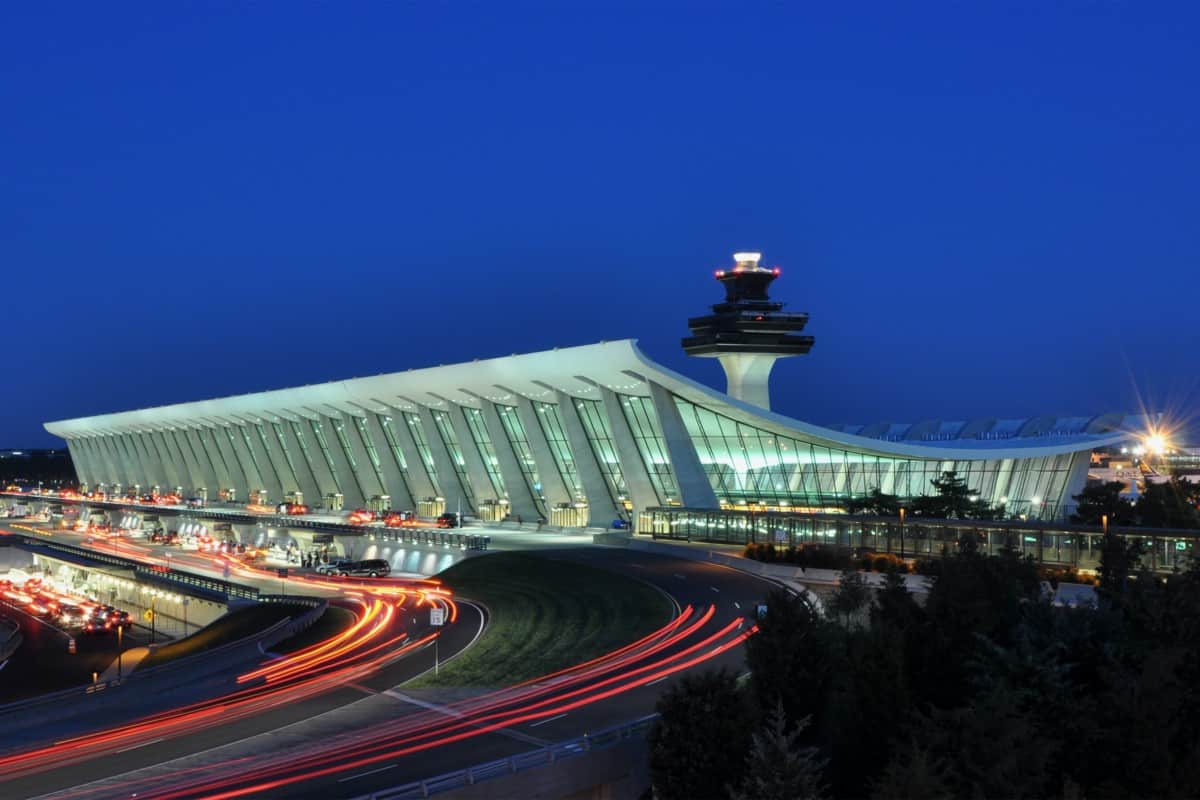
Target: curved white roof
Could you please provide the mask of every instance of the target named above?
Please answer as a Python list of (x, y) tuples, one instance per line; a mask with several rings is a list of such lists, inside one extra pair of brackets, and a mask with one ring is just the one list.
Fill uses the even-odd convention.
[(1115, 444), (1127, 439), (1139, 420), (1114, 414), (1101, 417), (1040, 417), (1023, 420), (924, 421), (918, 424), (822, 427), (749, 405), (652, 362), (639, 350), (634, 340), (621, 340), (318, 384), (46, 423), (47, 431), (67, 439), (90, 436), (252, 420), (274, 420), (339, 412), (356, 415), (396, 408), (416, 411), (416, 404), (443, 409), (450, 403), (479, 408), (482, 399), (500, 403), (513, 402), (519, 394), (535, 401), (554, 401), (556, 390), (578, 398), (598, 399), (600, 385), (621, 394), (649, 395), (649, 380), (687, 400), (744, 423), (788, 437), (880, 456), (943, 460), (1021, 458), (1055, 455)]

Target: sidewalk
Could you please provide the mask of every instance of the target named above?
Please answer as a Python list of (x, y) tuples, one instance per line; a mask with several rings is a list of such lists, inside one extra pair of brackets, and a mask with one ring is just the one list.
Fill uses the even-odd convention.
[[(124, 651), (119, 658), (121, 667), (120, 672), (123, 677), (131, 674), (145, 657), (149, 655), (149, 646), (140, 646)], [(114, 659), (110, 666), (99, 676), (98, 681), (102, 683), (112, 680), (116, 680), (118, 676), (118, 659)]]

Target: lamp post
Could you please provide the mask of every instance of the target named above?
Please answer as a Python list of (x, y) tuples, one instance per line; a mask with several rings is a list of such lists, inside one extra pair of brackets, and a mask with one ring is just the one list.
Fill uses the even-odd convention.
[(905, 552), (904, 529), (906, 509), (902, 506), (899, 510), (900, 530), (900, 558), (905, 559)]
[(1101, 519), (1102, 523), (1103, 534), (1106, 536), (1108, 535), (1108, 514), (1103, 514)]
[(117, 627), (118, 639), (118, 682), (122, 681), (122, 675), (123, 627), (119, 623)]

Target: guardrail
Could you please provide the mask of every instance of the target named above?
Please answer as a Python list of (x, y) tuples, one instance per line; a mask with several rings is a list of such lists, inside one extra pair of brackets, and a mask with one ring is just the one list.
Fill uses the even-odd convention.
[(9, 534), (36, 551), (55, 551), (95, 562), (132, 570), (139, 579), (161, 582), (168, 582), (198, 588), (230, 598), (257, 600), (259, 593), (258, 589), (220, 579), (207, 577), (169, 567), (150, 566), (138, 561), (61, 542), (20, 534)]
[[(74, 700), (82, 696), (94, 695), (132, 683), (138, 683), (166, 674), (179, 673), (204, 662), (219, 664), (223, 667), (240, 660), (229, 656), (239, 650), (249, 646), (254, 649), (247, 655), (261, 655), (263, 651), (310, 627), (328, 607), (328, 601), (317, 598), (277, 596), (269, 596), (263, 602), (286, 602), (313, 606), (296, 619), (285, 618), (264, 629), (223, 645), (153, 667), (134, 671), (118, 679), (76, 686), (0, 705), (0, 718), (35, 707), (43, 706), (67, 699)], [(78, 706), (72, 706), (72, 711), (78, 711)]]
[(653, 714), (619, 725), (505, 758), (476, 765), (423, 780), (393, 787), (357, 797), (353, 800), (409, 800), (413, 798), (427, 798), (438, 794), (555, 763), (594, 751), (609, 748), (629, 740), (645, 736), (659, 715)]

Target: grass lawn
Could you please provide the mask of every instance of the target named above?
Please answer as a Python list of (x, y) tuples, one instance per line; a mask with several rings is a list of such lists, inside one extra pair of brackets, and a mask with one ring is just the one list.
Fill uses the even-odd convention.
[(523, 553), (499, 553), (465, 559), (438, 576), (457, 596), (481, 602), (490, 612), (489, 624), (477, 643), (441, 668), (440, 676), (429, 674), (408, 684), (413, 687), (452, 686), (499, 687), (529, 679), (594, 658), (643, 636), (669, 621), (674, 607), (664, 595), (645, 583), (605, 570)]
[(139, 664), (139, 670), (161, 665), (175, 659), (193, 655), (238, 640), (269, 627), (284, 618), (299, 616), (310, 609), (306, 605), (282, 603), (262, 603), (239, 608), (227, 614), (188, 637), (158, 647)]

